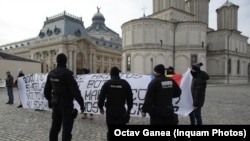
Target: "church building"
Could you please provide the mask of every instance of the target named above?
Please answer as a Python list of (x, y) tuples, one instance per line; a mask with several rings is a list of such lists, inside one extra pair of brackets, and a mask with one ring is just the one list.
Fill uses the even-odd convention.
[(175, 69), (176, 73), (184, 73), (192, 64), (202, 62), (203, 66), (200, 68), (206, 71), (210, 76), (209, 83), (225, 83), (231, 84), (248, 83), (250, 80), (250, 50), (247, 37), (241, 34), (238, 30), (238, 12), (239, 6), (227, 1), (220, 7), (216, 10), (217, 14), (217, 30), (208, 27), (209, 13), (209, 4), (210, 0), (153, 0), (153, 12), (151, 15), (132, 20), (127, 22), (122, 25), (122, 71), (127, 72), (143, 74), (152, 74), (154, 65), (163, 64), (167, 67), (172, 65)]

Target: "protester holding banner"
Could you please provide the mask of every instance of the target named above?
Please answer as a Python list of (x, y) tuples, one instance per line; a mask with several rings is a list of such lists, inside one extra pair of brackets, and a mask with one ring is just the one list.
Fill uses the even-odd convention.
[(47, 79), (45, 84), (44, 93), (45, 98), (48, 100), (49, 106), (52, 110), (52, 123), (50, 131), (49, 140), (52, 141), (57, 141), (58, 139), (58, 135), (62, 126), (63, 126), (62, 135), (62, 140), (65, 141), (70, 141), (72, 138), (72, 134), (71, 134), (73, 126), (74, 120), (77, 116), (77, 112), (74, 108), (74, 104), (73, 102), (75, 98), (78, 103), (79, 103), (82, 113), (84, 110), (84, 101), (81, 95), (81, 93), (77, 84), (76, 80), (74, 79), (73, 72), (66, 68), (66, 66), (67, 58), (65, 54), (61, 53), (60, 55), (59, 53), (56, 59), (57, 63), (57, 67), (48, 74)]
[[(104, 104), (105, 102), (106, 111), (106, 122), (108, 129), (107, 133), (107, 137), (108, 141), (110, 140), (110, 126), (113, 125), (124, 125), (128, 123), (130, 118), (130, 112), (133, 106), (133, 95), (132, 90), (130, 85), (125, 79), (121, 79), (119, 75), (120, 71), (117, 67), (112, 67), (110, 71), (110, 75), (111, 79), (106, 81), (103, 85), (98, 99), (98, 106), (102, 115), (104, 114)], [(126, 103), (127, 105), (127, 110), (126, 107)], [(106, 99), (106, 104), (105, 101)]]
[[(175, 71), (173, 67), (172, 66), (168, 66), (170, 67), (166, 68), (167, 73), (167, 77), (172, 77), (172, 75), (175, 75)], [(178, 114), (175, 113), (174, 115), (175, 119), (174, 121), (175, 121), (177, 125), (179, 121)]]
[(6, 84), (8, 96), (8, 102), (5, 104), (13, 104), (14, 100), (13, 89), (14, 79), (9, 70), (8, 72), (7, 70), (6, 74), (7, 76), (6, 80)]
[(167, 75), (171, 75), (175, 74), (174, 68), (171, 66), (170, 65), (167, 69), (166, 67)]
[(170, 78), (165, 76), (165, 66), (161, 64), (154, 66), (154, 73), (155, 77), (148, 85), (147, 91), (145, 96), (145, 100), (141, 110), (142, 117), (146, 117), (146, 113), (149, 113), (150, 119), (150, 124), (153, 125), (165, 125), (170, 124), (174, 125), (177, 124), (175, 120), (174, 110), (172, 102), (172, 99), (181, 95), (181, 90), (178, 84), (174, 80)]
[[(18, 89), (18, 78), (24, 76), (25, 76), (23, 72), (23, 69), (21, 68), (19, 68), (18, 73), (19, 71), (16, 81), (15, 79), (15, 84), (17, 87)], [(21, 101), (19, 106), (16, 107), (18, 108), (22, 108), (22, 104)]]
[(193, 99), (193, 111), (189, 114), (190, 120), (191, 125), (202, 125), (201, 109), (203, 105), (205, 100), (205, 96), (207, 81), (209, 79), (209, 75), (204, 71), (201, 70), (200, 67), (203, 66), (203, 63), (200, 63), (192, 65), (191, 71), (190, 72), (193, 77), (191, 86), (191, 90)]
[[(89, 74), (90, 72), (90, 70), (85, 68), (81, 70), (83, 71), (79, 74)], [(87, 117), (87, 113), (84, 112), (82, 115), (82, 119), (87, 119), (88, 115)], [(94, 118), (94, 114), (90, 113), (89, 116), (90, 116), (90, 120), (93, 120)], [(86, 109), (85, 108), (85, 110), (86, 110)]]

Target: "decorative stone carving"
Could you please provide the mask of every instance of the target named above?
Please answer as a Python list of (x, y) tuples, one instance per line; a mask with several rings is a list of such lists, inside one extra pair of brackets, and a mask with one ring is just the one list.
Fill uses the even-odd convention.
[(46, 32), (47, 35), (50, 36), (52, 35), (52, 30), (51, 30), (48, 28)]
[(40, 30), (39, 37), (42, 38), (45, 36), (45, 33), (41, 31)]
[(75, 32), (75, 35), (79, 37), (81, 36), (81, 32), (78, 28)]
[(58, 35), (60, 32), (60, 28), (59, 28), (55, 26), (54, 31), (55, 35)]

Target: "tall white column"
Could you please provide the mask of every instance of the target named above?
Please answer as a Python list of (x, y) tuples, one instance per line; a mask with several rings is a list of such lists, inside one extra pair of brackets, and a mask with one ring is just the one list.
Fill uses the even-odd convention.
[(95, 57), (96, 59), (94, 52), (92, 55), (92, 63), (93, 61), (92, 65), (92, 69), (93, 71), (91, 72), (96, 73), (96, 61)]
[(92, 71), (93, 67), (93, 62), (92, 57), (92, 53), (91, 51), (89, 55), (88, 53), (89, 58), (89, 62), (90, 64), (89, 68), (91, 73), (93, 73), (93, 69)]
[(75, 73), (73, 74), (76, 74), (76, 56), (77, 54), (75, 50), (73, 50), (73, 55), (72, 59), (73, 63), (72, 61), (73, 66), (73, 70), (71, 70)]
[(67, 67), (72, 71), (73, 71), (72, 64), (72, 50), (67, 51), (69, 52), (68, 61), (69, 66)]
[(51, 66), (52, 62), (52, 57), (50, 49), (47, 53), (48, 53), (48, 67), (49, 71), (52, 70), (52, 64)]

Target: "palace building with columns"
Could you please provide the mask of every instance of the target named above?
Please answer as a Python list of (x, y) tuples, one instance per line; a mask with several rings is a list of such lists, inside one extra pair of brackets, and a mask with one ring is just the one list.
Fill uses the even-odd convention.
[[(60, 53), (64, 53), (68, 56), (67, 67), (76, 74), (81, 74), (83, 69), (89, 69), (91, 73), (108, 73), (112, 66), (116, 66), (120, 68), (121, 60), (121, 39), (118, 34), (109, 28), (105, 24), (105, 19), (98, 9), (97, 13), (93, 16), (92, 20), (92, 24), (89, 28), (85, 28), (81, 17), (77, 17), (64, 11), (64, 12), (57, 15), (51, 17), (47, 17), (45, 22), (37, 37), (29, 39), (11, 43), (0, 46), (2, 52), (8, 53), (22, 57), (31, 59), (37, 61), (41, 63), (41, 72), (45, 74), (56, 67), (56, 56)], [(33, 68), (32, 64), (30, 67)], [(39, 72), (33, 72), (36, 73), (41, 73)]]

